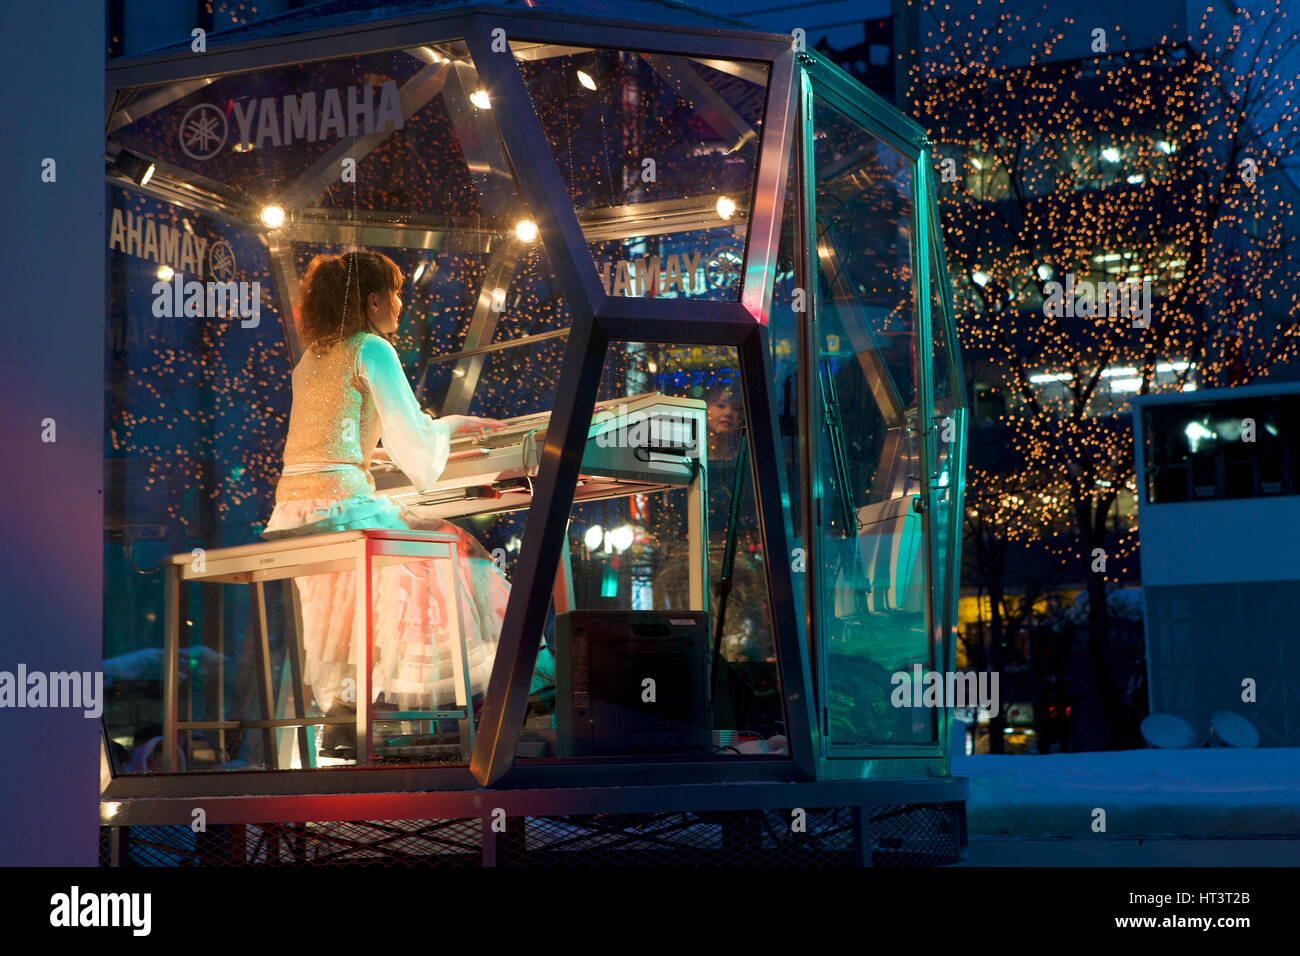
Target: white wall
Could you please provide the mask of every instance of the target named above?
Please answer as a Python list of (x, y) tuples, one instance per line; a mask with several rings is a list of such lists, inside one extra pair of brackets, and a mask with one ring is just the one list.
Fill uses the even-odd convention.
[(1300, 580), (1300, 496), (1142, 505), (1139, 515), (1142, 583), (1149, 587), (1259, 581)]

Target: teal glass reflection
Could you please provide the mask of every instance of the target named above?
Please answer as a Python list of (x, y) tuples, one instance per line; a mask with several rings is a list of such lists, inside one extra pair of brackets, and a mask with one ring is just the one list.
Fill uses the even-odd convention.
[[(939, 238), (936, 223), (929, 225), (929, 254), (930, 340), (932, 411), (929, 452), (929, 498), (933, 615), (934, 637), (940, 642), (953, 625), (954, 613), (953, 590), (955, 586), (952, 562), (954, 547), (959, 550), (960, 521), (954, 512), (958, 502), (957, 472), (961, 458), (964, 421), (953, 379), (952, 341), (942, 285), (945, 280), (941, 268)], [(944, 650), (943, 643), (937, 643), (936, 656)]]
[(831, 746), (930, 742), (934, 736), (934, 710), (894, 706), (895, 675), (901, 674), (908, 703), (914, 664), (929, 669), (925, 557), (921, 508), (921, 414), (916, 373), (920, 342), (912, 272), (914, 204), (912, 163), (842, 114), (818, 101), (813, 110), (818, 338), (812, 355), (820, 403), (817, 559), (828, 740)]

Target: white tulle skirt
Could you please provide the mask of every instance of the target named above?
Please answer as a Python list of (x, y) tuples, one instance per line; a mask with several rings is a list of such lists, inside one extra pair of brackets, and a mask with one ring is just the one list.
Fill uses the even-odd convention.
[[(373, 647), (372, 695), (405, 710), (425, 710), (456, 706), (453, 642), (458, 640), (456, 617), (446, 605), (448, 561), (412, 561), (372, 571)], [(480, 543), (465, 531), (446, 521), (412, 515), (384, 496), (364, 494), (341, 500), (307, 499), (277, 503), (262, 536), (273, 538), (368, 528), (410, 529), (453, 533), (460, 540), (454, 568), (460, 580), (461, 612), (472, 695), (482, 694), (489, 678), (509, 593), (509, 583)], [(327, 710), (336, 699), (348, 700), (345, 681), (355, 678), (359, 644), (354, 638), (357, 572), (345, 571), (296, 578), (302, 608), (304, 677), (320, 707)]]

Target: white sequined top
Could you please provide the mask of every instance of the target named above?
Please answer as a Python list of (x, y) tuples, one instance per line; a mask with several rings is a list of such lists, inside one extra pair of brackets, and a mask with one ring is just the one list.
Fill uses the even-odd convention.
[(432, 487), (444, 469), (450, 447), (451, 427), (422, 411), (406, 379), (397, 352), (385, 338), (368, 333), (360, 333), (329, 348), (305, 352), (292, 374), (293, 397), (282, 475), (276, 487), (276, 503), (309, 499), (342, 499), (375, 491), (369, 467), (379, 440), (395, 464), (422, 490)]

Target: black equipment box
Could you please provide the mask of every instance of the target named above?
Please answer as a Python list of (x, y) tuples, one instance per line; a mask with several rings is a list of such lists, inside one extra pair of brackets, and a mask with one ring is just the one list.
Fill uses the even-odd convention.
[(676, 753), (708, 755), (712, 752), (712, 725), (708, 679), (711, 648), (707, 611), (678, 611), (577, 610), (556, 616), (556, 753), (558, 757), (631, 755)]

